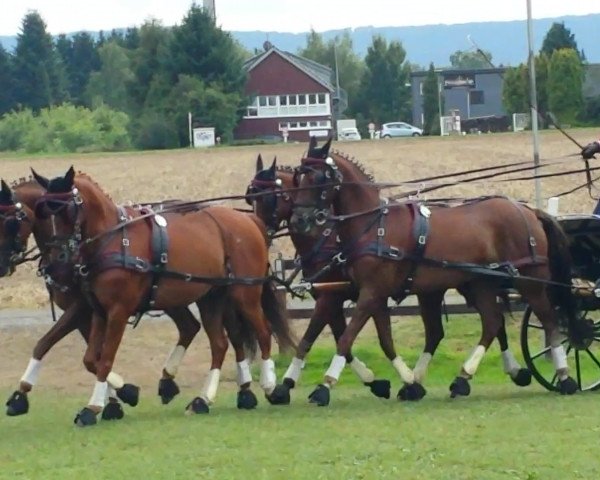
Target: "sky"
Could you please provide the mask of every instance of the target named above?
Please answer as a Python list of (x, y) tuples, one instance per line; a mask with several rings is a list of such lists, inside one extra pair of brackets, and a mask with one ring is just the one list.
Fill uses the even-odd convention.
[[(262, 31), (305, 32), (312, 28), (317, 31), (365, 26), (410, 26), (445, 23), (449, 24), (486, 21), (522, 20), (527, 18), (526, 0), (362, 0), (215, 0), (216, 6), (217, 22), (224, 30), (243, 31), (258, 30)], [(5, 0), (0, 11), (0, 35), (15, 35), (19, 32), (22, 19), (29, 10), (37, 10), (45, 21), (49, 32), (55, 34), (86, 30), (94, 31), (128, 27), (142, 24), (147, 18), (159, 19), (166, 27), (180, 23), (192, 0)], [(600, 0), (531, 0), (533, 18), (544, 18), (568, 15), (582, 15), (600, 12)]]

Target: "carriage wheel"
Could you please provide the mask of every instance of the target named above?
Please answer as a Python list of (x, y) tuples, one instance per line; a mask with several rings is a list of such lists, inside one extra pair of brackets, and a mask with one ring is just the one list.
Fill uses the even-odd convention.
[[(575, 342), (566, 335), (562, 341), (566, 352), (571, 375), (577, 382), (580, 390), (587, 391), (600, 390), (600, 321), (590, 319), (587, 311), (580, 311), (581, 317), (594, 323), (594, 336), (584, 340)], [(546, 345), (545, 333), (539, 320), (529, 306), (525, 312), (521, 329), (521, 346), (524, 359), (534, 378), (545, 388), (552, 391), (557, 391), (557, 378), (550, 354), (550, 347)]]

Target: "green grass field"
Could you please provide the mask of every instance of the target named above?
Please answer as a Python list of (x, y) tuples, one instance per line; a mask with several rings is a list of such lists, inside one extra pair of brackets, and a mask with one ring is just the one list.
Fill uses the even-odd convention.
[[(92, 428), (80, 429), (72, 426), (72, 418), (88, 397), (79, 393), (69, 396), (41, 387), (32, 398), (32, 409), (28, 416), (15, 418), (0, 417), (0, 478), (15, 479), (192, 479), (553, 479), (598, 478), (600, 471), (598, 393), (579, 394), (568, 398), (547, 392), (535, 384), (523, 389), (513, 386), (501, 371), (497, 345), (493, 346), (472, 383), (473, 391), (469, 398), (450, 400), (447, 387), (479, 335), (479, 323), (470, 318), (456, 318), (447, 323), (447, 336), (433, 362), (427, 382), (428, 396), (421, 402), (412, 404), (376, 399), (347, 372), (332, 393), (332, 404), (324, 409), (307, 404), (306, 397), (327, 366), (332, 352), (329, 339), (323, 340), (312, 352), (299, 387), (294, 390), (290, 407), (272, 407), (259, 396), (259, 406), (254, 412), (238, 411), (235, 407), (235, 386), (224, 383), (210, 415), (185, 417), (182, 410), (196, 392), (186, 389), (168, 406), (160, 405), (153, 389), (144, 389), (141, 403), (134, 409), (127, 407), (125, 419), (119, 422), (103, 422)], [(377, 376), (392, 379), (394, 397), (400, 383), (369, 334), (359, 342), (356, 353), (377, 372)], [(400, 320), (394, 324), (395, 337), (412, 363), (422, 342), (416, 320)], [(512, 346), (518, 352), (516, 324), (510, 326)], [(278, 359), (279, 375), (285, 367), (286, 359)], [(0, 393), (8, 396), (10, 389)]]

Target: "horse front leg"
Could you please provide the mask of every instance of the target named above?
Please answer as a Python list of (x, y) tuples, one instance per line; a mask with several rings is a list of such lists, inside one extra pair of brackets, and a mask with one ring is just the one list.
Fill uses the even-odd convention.
[(107, 379), (110, 373), (129, 318), (128, 312), (122, 305), (118, 304), (109, 309), (106, 320), (96, 313), (93, 314), (88, 348), (84, 358), (85, 365), (91, 372), (95, 367), (96, 375), (96, 382), (91, 396), (87, 406), (82, 409), (75, 417), (75, 424), (79, 426), (89, 426), (97, 423), (97, 415), (104, 409), (109, 393), (109, 385)]
[(377, 300), (374, 300), (369, 292), (361, 290), (355, 309), (350, 322), (337, 343), (337, 351), (331, 362), (329, 367), (324, 376), (323, 382), (309, 395), (309, 401), (319, 406), (327, 406), (330, 402), (330, 389), (337, 383), (342, 372), (346, 364), (346, 359), (357, 336), (371, 316), (377, 305)]
[(187, 307), (180, 307), (165, 310), (177, 327), (179, 335), (178, 341), (166, 360), (162, 372), (162, 377), (159, 382), (158, 389), (158, 394), (163, 405), (167, 404), (181, 392), (174, 378), (189, 346), (201, 328), (199, 322)]
[(65, 311), (57, 321), (43, 337), (39, 339), (35, 346), (27, 367), (20, 381), (18, 389), (10, 396), (6, 404), (7, 409), (5, 413), (9, 416), (15, 416), (25, 414), (29, 411), (28, 393), (32, 390), (37, 381), (42, 365), (42, 359), (52, 347), (67, 335), (77, 328), (77, 320), (84, 304), (74, 303)]

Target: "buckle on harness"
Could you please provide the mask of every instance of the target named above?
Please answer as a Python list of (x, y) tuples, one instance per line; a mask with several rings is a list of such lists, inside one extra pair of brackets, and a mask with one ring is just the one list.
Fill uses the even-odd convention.
[(426, 243), (426, 235), (420, 235), (417, 240), (419, 245), (425, 245)]
[(341, 252), (337, 254), (332, 258), (333, 261), (339, 264), (343, 264), (346, 263), (347, 259), (343, 256), (342, 252)]
[(390, 246), (389, 249), (388, 255), (393, 258), (399, 258), (400, 256), (400, 249), (396, 247)]
[(127, 238), (123, 238), (122, 241), (122, 245), (125, 247), (129, 247), (130, 245), (129, 239)]
[(83, 278), (87, 277), (89, 274), (89, 268), (87, 267), (88, 266), (84, 264), (78, 266), (77, 271), (78, 275), (82, 277)]
[(160, 262), (163, 264), (167, 264), (168, 262), (168, 256), (167, 252), (163, 252), (160, 257)]
[(529, 239), (529, 242), (530, 246), (534, 247), (538, 244), (537, 243), (534, 237), (532, 235)]
[(142, 272), (146, 270), (146, 263), (143, 258), (137, 257), (135, 259), (135, 263), (134, 268), (137, 270), (142, 271)]
[(379, 227), (377, 230), (377, 236), (380, 237), (384, 237), (385, 235), (385, 228), (383, 227)]

